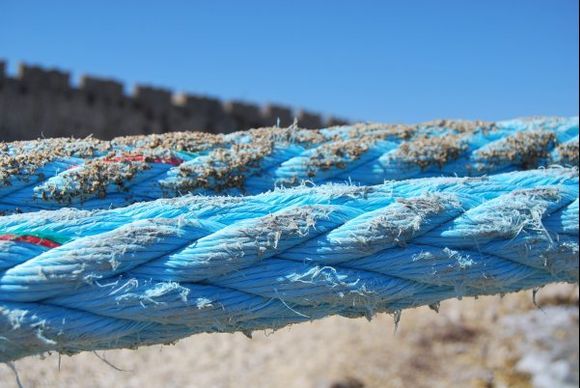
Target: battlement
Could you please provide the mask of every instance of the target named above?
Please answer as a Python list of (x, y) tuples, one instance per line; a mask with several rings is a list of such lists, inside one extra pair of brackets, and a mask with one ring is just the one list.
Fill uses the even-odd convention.
[(18, 72), (18, 78), (19, 82), (32, 90), (41, 89), (59, 91), (64, 91), (70, 89), (70, 74), (56, 69), (44, 69), (40, 67), (20, 64)]
[(4, 79), (5, 75), (5, 73), (6, 65), (4, 61), (0, 60), (0, 82)]
[(124, 96), (124, 87), (122, 83), (112, 80), (104, 79), (83, 75), (80, 80), (80, 90), (84, 91), (85, 93), (90, 94), (96, 98), (106, 98), (114, 100), (121, 100)]
[(168, 89), (139, 84), (135, 86), (132, 93), (127, 94), (123, 83), (116, 80), (84, 75), (80, 78), (78, 87), (71, 84), (71, 73), (57, 69), (21, 64), (15, 77), (8, 74), (6, 63), (0, 60), (0, 140), (5, 141), (57, 136), (85, 136), (91, 134), (100, 138), (108, 138), (121, 135), (157, 133), (180, 130), (202, 130), (212, 132), (229, 132), (257, 127), (277, 125), (288, 126), (296, 119), (300, 127), (315, 128), (346, 123), (346, 121), (331, 117), (327, 118), (315, 113), (272, 104), (262, 106), (242, 101), (222, 101), (206, 96), (190, 94), (177, 94)]

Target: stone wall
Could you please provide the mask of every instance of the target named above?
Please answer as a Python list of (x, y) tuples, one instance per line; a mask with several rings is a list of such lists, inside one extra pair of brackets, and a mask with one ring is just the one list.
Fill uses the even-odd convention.
[(295, 111), (287, 107), (275, 105), (262, 106), (240, 101), (223, 102), (217, 99), (197, 95), (175, 94), (170, 90), (138, 84), (130, 95), (125, 94), (123, 84), (117, 81), (84, 75), (80, 80), (78, 87), (72, 86), (70, 74), (57, 69), (49, 69), (21, 64), (17, 75), (13, 77), (7, 74), (5, 62), (0, 61), (0, 141), (32, 139), (40, 137), (74, 136), (81, 137), (92, 135), (98, 138), (106, 139), (123, 135), (158, 133), (181, 130), (201, 130), (211, 132), (229, 132), (256, 127), (276, 125), (289, 126), (296, 117), (300, 126), (310, 128), (344, 124), (344, 120), (325, 118), (315, 113), (304, 111)]

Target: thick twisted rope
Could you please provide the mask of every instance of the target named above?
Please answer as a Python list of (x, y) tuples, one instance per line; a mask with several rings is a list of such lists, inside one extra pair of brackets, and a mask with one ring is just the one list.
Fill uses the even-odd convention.
[(412, 126), (366, 125), (333, 128), (316, 131), (272, 128), (247, 131), (224, 136), (198, 133), (176, 133), (116, 139), (108, 143), (90, 139), (75, 141), (68, 139), (8, 143), (0, 157), (0, 211), (8, 212), (58, 208), (68, 206), (90, 209), (124, 206), (136, 201), (178, 196), (186, 193), (205, 194), (257, 194), (279, 186), (294, 186), (306, 180), (317, 183), (340, 182), (348, 181), (369, 185), (381, 183), (385, 180), (440, 176), (472, 176), (535, 168), (556, 164), (566, 166), (578, 166), (578, 117), (572, 118), (547, 118), (507, 121), (495, 123), (442, 121)]
[(478, 178), (432, 178), (388, 182), (375, 186), (329, 185), (283, 189), (251, 197), (214, 197), (188, 196), (135, 204), (125, 208), (93, 211), (66, 209), (0, 217), (0, 356), (2, 362), (48, 351), (65, 353), (166, 343), (200, 332), (245, 332), (278, 327), (337, 314), (348, 317), (371, 316), (379, 311), (397, 314), (403, 309), (427, 304), (436, 309), (439, 302), (449, 298), (511, 292), (559, 281), (578, 282), (578, 169), (555, 168), (502, 174)]

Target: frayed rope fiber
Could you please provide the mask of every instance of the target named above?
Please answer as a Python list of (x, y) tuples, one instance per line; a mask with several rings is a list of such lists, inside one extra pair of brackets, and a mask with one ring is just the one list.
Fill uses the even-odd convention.
[(196, 333), (240, 331), (250, 335), (253, 330), (271, 329), (333, 315), (370, 318), (379, 311), (398, 315), (404, 309), (428, 304), (436, 310), (439, 302), (449, 298), (504, 293), (539, 287), (552, 282), (578, 282), (578, 170), (574, 168), (551, 168), (500, 174), (477, 178), (431, 178), (387, 182), (377, 186), (330, 185), (288, 188), (248, 197), (187, 196), (139, 203), (123, 208), (93, 211), (66, 209), (0, 217), (0, 352), (0, 363), (50, 351), (67, 354), (98, 349), (128, 348), (174, 341)]
[(68, 207), (87, 209), (121, 207), (135, 202), (182, 195), (187, 193), (200, 194), (250, 195), (264, 192), (279, 186), (295, 186), (306, 180), (318, 184), (333, 182), (350, 182), (367, 185), (379, 184), (384, 181), (437, 176), (476, 176), (557, 165), (578, 167), (578, 117), (521, 119), (497, 122), (465, 121), (439, 121), (414, 125), (365, 124), (316, 130), (307, 130), (296, 128), (264, 128), (224, 135), (190, 132), (119, 138), (107, 142), (94, 139), (47, 139), (35, 141), (0, 144), (0, 212), (9, 213)]

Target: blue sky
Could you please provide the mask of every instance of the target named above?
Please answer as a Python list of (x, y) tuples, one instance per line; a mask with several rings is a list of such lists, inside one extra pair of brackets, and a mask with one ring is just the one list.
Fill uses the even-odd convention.
[(8, 60), (12, 72), (20, 61), (70, 70), (76, 78), (83, 73), (112, 77), (126, 82), (128, 86), (140, 82), (227, 99), (241, 99), (259, 103), (274, 102), (353, 119), (392, 122), (414, 122), (436, 118), (501, 119), (527, 115), (577, 115), (579, 102), (578, 53), (578, 0), (424, 1), (169, 1), (50, 1), (0, 0), (0, 57)]

